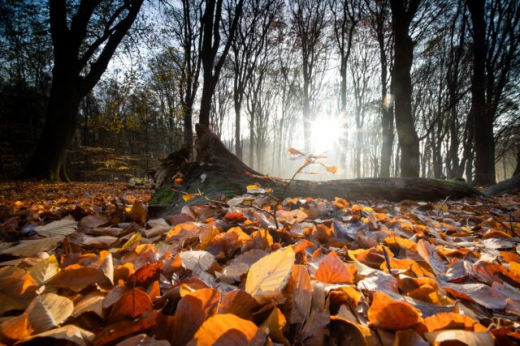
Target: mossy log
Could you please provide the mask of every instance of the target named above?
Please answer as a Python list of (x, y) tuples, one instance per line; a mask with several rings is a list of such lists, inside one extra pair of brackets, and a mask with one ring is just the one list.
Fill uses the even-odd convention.
[[(416, 178), (371, 178), (344, 180), (334, 180), (319, 182), (295, 180), (287, 187), (288, 181), (264, 176), (247, 166), (226, 148), (216, 135), (212, 133), (204, 126), (196, 125), (197, 138), (194, 147), (197, 151), (197, 162), (186, 162), (175, 168), (184, 176), (181, 188), (173, 189), (170, 183), (156, 190), (150, 202), (149, 217), (161, 217), (178, 212), (185, 204), (203, 203), (208, 201), (204, 198), (215, 200), (223, 196), (230, 197), (246, 193), (247, 186), (255, 184), (267, 189), (272, 189), (272, 195), (278, 198), (282, 197), (285, 188), (285, 197), (307, 197), (331, 199), (335, 197), (341, 197), (350, 200), (378, 200), (382, 199), (391, 201), (412, 200), (434, 201), (449, 197), (455, 199), (466, 197), (474, 197), (482, 195), (479, 191), (464, 183), (459, 182)], [(198, 197), (186, 202), (182, 198), (184, 193), (198, 194), (203, 192), (203, 197)]]

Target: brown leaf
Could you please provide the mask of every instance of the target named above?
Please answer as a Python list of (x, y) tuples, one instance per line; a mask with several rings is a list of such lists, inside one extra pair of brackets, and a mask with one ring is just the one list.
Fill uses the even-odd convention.
[(113, 343), (127, 336), (134, 334), (143, 332), (151, 329), (156, 325), (157, 317), (159, 313), (157, 310), (146, 311), (139, 319), (132, 321), (122, 321), (108, 326), (100, 332), (96, 334), (93, 343), (96, 346), (101, 346)]
[(310, 276), (306, 267), (301, 265), (295, 265), (292, 272), (285, 291), (286, 301), (284, 307), (284, 311), (286, 312), (287, 318), (290, 324), (300, 324), (304, 322), (310, 314), (312, 299), (312, 288)]
[(249, 320), (253, 320), (253, 315), (260, 306), (256, 300), (248, 293), (242, 290), (233, 290), (225, 295), (222, 299), (221, 303), (219, 304), (218, 311), (221, 314), (231, 313), (243, 319)]
[(452, 294), (456, 297), (473, 301), (489, 309), (503, 309), (506, 305), (506, 297), (500, 292), (484, 284), (455, 284), (445, 283), (441, 285), (447, 292)]
[(365, 338), (363, 334), (359, 328), (353, 323), (342, 318), (338, 316), (330, 316), (331, 321), (330, 325), (331, 339), (335, 345), (342, 346), (368, 346), (365, 342)]

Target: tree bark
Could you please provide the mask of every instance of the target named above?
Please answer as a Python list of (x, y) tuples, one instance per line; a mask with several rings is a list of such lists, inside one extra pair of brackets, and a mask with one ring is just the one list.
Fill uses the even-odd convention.
[(420, 170), (420, 160), (419, 141), (415, 127), (413, 118), (411, 101), (412, 97), (412, 92), (411, 77), (410, 73), (413, 59), (413, 47), (414, 45), (409, 33), (410, 24), (417, 10), (420, 0), (412, 0), (406, 10), (402, 0), (390, 0), (392, 12), (392, 23), (394, 34), (394, 63), (392, 73), (392, 84), (395, 100), (395, 118), (401, 156), (400, 165), (402, 177), (418, 177)]
[(486, 94), (485, 90), (486, 84), (485, 68), (487, 51), (486, 42), (485, 0), (465, 1), (471, 16), (471, 21), (473, 25), (473, 72), (471, 89), (472, 97), (471, 112), (473, 119), (475, 146), (475, 171), (474, 184), (486, 186), (495, 184), (494, 140), (493, 133), (493, 115), (486, 102)]
[(394, 201), (407, 200), (439, 200), (448, 197), (453, 198), (474, 197), (482, 194), (465, 183), (429, 179), (409, 178), (373, 178), (316, 182), (299, 180), (289, 181), (265, 176), (247, 166), (228, 150), (216, 135), (212, 133), (204, 126), (196, 125), (197, 137), (195, 144), (199, 158), (198, 162), (186, 162), (178, 167), (179, 171), (185, 176), (180, 189), (183, 193), (173, 193), (169, 184), (157, 190), (151, 200), (149, 212), (151, 217), (160, 217), (178, 212), (186, 203), (182, 198), (184, 193), (195, 194), (202, 192), (203, 196), (192, 199), (187, 204), (202, 203), (207, 203), (207, 199), (217, 200), (222, 196), (230, 197), (245, 194), (248, 185), (256, 184), (273, 190), (272, 195), (279, 198), (286, 197), (308, 197), (332, 199), (336, 197), (342, 197), (349, 200), (368, 199), (382, 199)]
[(511, 194), (520, 192), (520, 175), (516, 175), (509, 179), (503, 181), (495, 185), (488, 187), (485, 191), (486, 194), (496, 196), (504, 194)]
[(45, 126), (39, 144), (26, 169), (25, 177), (32, 177), (42, 179), (48, 179), (52, 181), (61, 180), (69, 180), (63, 169), (66, 156), (66, 151), (69, 147), (72, 141), (76, 127), (76, 116), (81, 98), (77, 89), (77, 84), (74, 80), (74, 76), (70, 70), (70, 66), (61, 67), (57, 66), (53, 71), (53, 83), (51, 89), (51, 94), (47, 110)]

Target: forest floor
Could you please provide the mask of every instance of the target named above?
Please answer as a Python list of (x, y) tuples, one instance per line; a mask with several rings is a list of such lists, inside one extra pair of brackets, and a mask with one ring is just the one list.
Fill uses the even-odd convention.
[(422, 202), (350, 201), (346, 195), (331, 201), (316, 199), (285, 199), (276, 213), (279, 229), (273, 217), (274, 201), (263, 195), (246, 195), (227, 200), (183, 208), (183, 213), (149, 221), (145, 215), (152, 190), (122, 183), (82, 183), (60, 184), (20, 182), (0, 182), (0, 341), (6, 344), (23, 343), (72, 343), (80, 345), (274, 345), (439, 345), (457, 342), (469, 345), (513, 345), (520, 342), (520, 196)]

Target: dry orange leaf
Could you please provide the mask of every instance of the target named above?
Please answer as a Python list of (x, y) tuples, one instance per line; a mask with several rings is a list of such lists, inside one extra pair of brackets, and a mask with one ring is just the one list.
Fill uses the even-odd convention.
[(316, 279), (322, 282), (327, 283), (349, 283), (353, 282), (354, 276), (344, 263), (337, 255), (335, 252), (330, 252), (320, 263), (315, 275)]
[(153, 307), (151, 300), (148, 294), (138, 289), (128, 289), (122, 296), (113, 306), (108, 319), (109, 320), (108, 324), (112, 324), (121, 321), (134, 319), (147, 311), (151, 310)]
[(22, 340), (30, 336), (30, 334), (34, 331), (30, 325), (28, 317), (26, 313), (20, 315), (9, 319), (0, 324), (0, 335), (4, 338), (6, 338), (11, 341), (17, 341)]
[(373, 300), (368, 312), (368, 318), (371, 325), (375, 327), (391, 330), (400, 330), (412, 327), (421, 322), (420, 311), (408, 303), (399, 301), (394, 301), (387, 295), (381, 292), (375, 292), (373, 296)]
[(281, 344), (286, 345), (290, 345), (283, 333), (283, 329), (286, 323), (286, 318), (279, 309), (275, 307), (267, 319), (258, 327), (274, 341)]
[(200, 289), (189, 293), (182, 297), (178, 304), (174, 320), (175, 329), (173, 330), (172, 339), (169, 341), (175, 346), (184, 346), (190, 341), (206, 319), (212, 316), (217, 312), (217, 308), (220, 297), (220, 291), (212, 288), (208, 288), (204, 289)]
[(462, 315), (455, 313), (439, 313), (432, 316), (425, 318), (423, 322), (416, 328), (418, 332), (422, 334), (427, 333), (435, 332), (441, 330), (456, 329), (460, 329), (468, 331), (481, 332), (487, 331), (487, 329), (477, 321), (467, 316)]
[(162, 267), (162, 262), (155, 262), (150, 264), (145, 265), (140, 268), (133, 274), (128, 278), (127, 285), (129, 287), (142, 287), (146, 288), (153, 282), (159, 279), (160, 274)]
[(117, 341), (127, 336), (151, 329), (156, 325), (159, 312), (156, 310), (146, 311), (137, 321), (123, 321), (107, 326), (100, 332), (96, 334), (93, 343), (96, 346), (101, 346), (109, 344), (113, 344)]
[(265, 337), (254, 323), (240, 318), (231, 314), (218, 314), (206, 320), (194, 336), (193, 340), (187, 345), (192, 346), (226, 346), (230, 345), (239, 346), (245, 346), (249, 345), (254, 346), (264, 345), (265, 341)]

